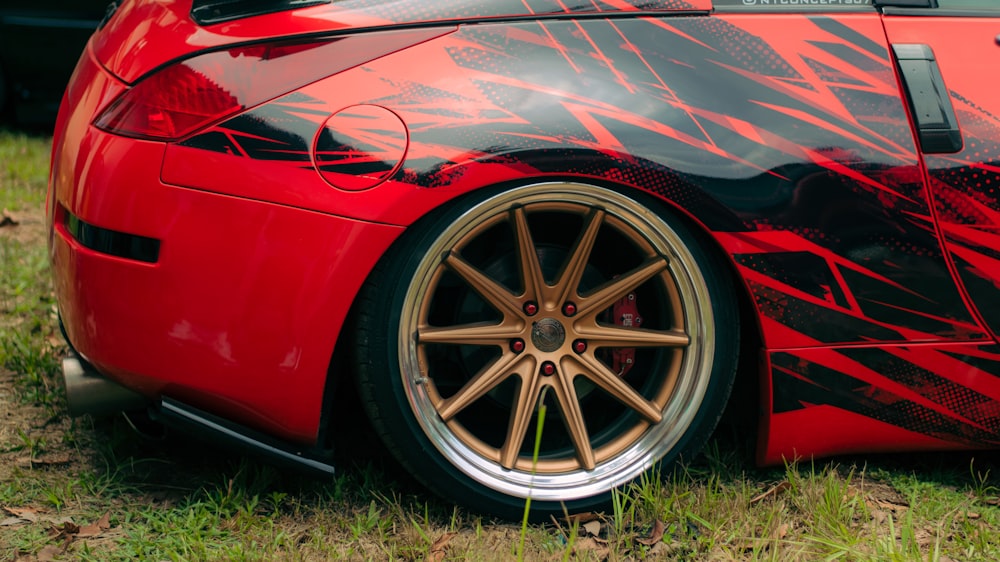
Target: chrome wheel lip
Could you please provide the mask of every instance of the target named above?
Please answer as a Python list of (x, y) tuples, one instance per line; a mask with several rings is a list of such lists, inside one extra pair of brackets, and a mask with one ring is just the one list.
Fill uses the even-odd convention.
[[(414, 276), (404, 297), (399, 326), (398, 345), (402, 383), (410, 406), (418, 423), (435, 448), (457, 469), (476, 482), (492, 490), (509, 496), (547, 501), (574, 500), (604, 493), (641, 475), (676, 446), (694, 420), (706, 393), (713, 364), (715, 327), (710, 298), (701, 269), (679, 235), (661, 218), (627, 195), (605, 188), (582, 183), (554, 182), (534, 184), (512, 189), (488, 198), (465, 211), (433, 240), (416, 267)], [(660, 253), (668, 258), (668, 270), (681, 297), (685, 326), (691, 342), (683, 353), (675, 390), (662, 411), (663, 421), (648, 428), (623, 452), (598, 464), (594, 469), (559, 473), (538, 473), (517, 469), (505, 469), (495, 460), (485, 457), (465, 443), (439, 416), (427, 387), (427, 375), (421, 367), (421, 356), (416, 336), (422, 299), (426, 298), (443, 255), (451, 250), (483, 221), (508, 212), (512, 206), (553, 201), (568, 202), (601, 209), (633, 227)]]

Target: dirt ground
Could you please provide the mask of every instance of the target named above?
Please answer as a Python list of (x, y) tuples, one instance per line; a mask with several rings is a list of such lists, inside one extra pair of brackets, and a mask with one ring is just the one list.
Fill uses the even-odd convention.
[(23, 403), (15, 394), (15, 374), (0, 368), (0, 411), (4, 421), (0, 426), (0, 482), (11, 482), (26, 471), (79, 471), (90, 459), (82, 459), (76, 443), (69, 443), (64, 439), (70, 432), (73, 421), (63, 413), (51, 417), (43, 407)]
[[(61, 411), (55, 411), (50, 407), (34, 404), (18, 394), (24, 389), (16, 374), (8, 369), (0, 367), (0, 482), (16, 488), (27, 477), (35, 481), (56, 481), (85, 469), (92, 460), (81, 453), (80, 443), (72, 440), (74, 421)], [(0, 239), (8, 250), (16, 252), (25, 247), (43, 247), (45, 243), (44, 212), (39, 208), (15, 211), (0, 210)], [(73, 519), (68, 513), (58, 513), (50, 507), (33, 506), (20, 509), (11, 507), (0, 502), (0, 530), (33, 524), (56, 526)], [(16, 325), (23, 320), (4, 311), (0, 322), (13, 323), (7, 327), (14, 329), (36, 329)], [(43, 336), (58, 354), (64, 345), (60, 337), (54, 333)], [(38, 382), (46, 387), (45, 393), (60, 382), (54, 378), (46, 378)], [(3, 308), (10, 306), (11, 302), (2, 302)], [(6, 257), (17, 260), (18, 255)]]
[[(68, 465), (73, 462), (70, 448), (62, 442), (62, 437), (70, 427), (71, 421), (65, 416), (49, 417), (44, 408), (23, 403), (15, 394), (15, 374), (0, 366), (0, 415), (3, 419), (0, 429), (0, 482), (10, 482), (15, 470), (29, 470), (43, 466)], [(45, 232), (43, 212), (41, 208), (12, 212), (5, 209), (0, 212), (0, 239), (12, 240), (23, 247), (44, 245)], [(44, 452), (36, 456), (34, 464), (31, 459), (30, 443), (45, 443)], [(62, 345), (61, 341), (55, 340), (53, 345)], [(5, 316), (0, 322), (12, 321)]]
[(41, 244), (45, 237), (44, 218), (44, 211), (41, 207), (36, 209), (24, 209), (16, 211), (10, 211), (6, 209), (0, 210), (0, 237), (11, 239), (25, 246)]

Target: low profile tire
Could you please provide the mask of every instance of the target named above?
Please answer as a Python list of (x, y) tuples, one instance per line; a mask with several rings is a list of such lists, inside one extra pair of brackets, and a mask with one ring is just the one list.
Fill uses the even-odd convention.
[[(413, 475), (439, 495), (477, 511), (519, 519), (530, 495), (533, 517), (603, 508), (609, 502), (611, 490), (658, 466), (691, 456), (702, 447), (717, 423), (733, 384), (739, 335), (737, 307), (727, 273), (682, 224), (653, 199), (593, 185), (546, 183), (501, 190), (478, 191), (411, 229), (375, 270), (358, 303), (357, 366), (361, 394), (374, 425), (390, 450)], [(538, 422), (542, 403), (546, 411), (539, 439)]]

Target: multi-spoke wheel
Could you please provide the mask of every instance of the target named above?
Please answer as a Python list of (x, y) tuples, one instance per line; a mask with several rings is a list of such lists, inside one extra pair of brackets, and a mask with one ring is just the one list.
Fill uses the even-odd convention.
[(517, 516), (529, 495), (538, 514), (563, 509), (591, 509), (606, 501), (612, 488), (630, 481), (660, 462), (669, 462), (700, 447), (716, 424), (732, 384), (738, 335), (736, 305), (724, 275), (687, 229), (651, 202), (591, 184), (548, 183), (471, 196), (438, 217), (417, 226), (374, 273), (359, 307), (358, 340), (360, 387), (376, 426), (392, 452), (421, 480), (442, 495), (474, 508)]

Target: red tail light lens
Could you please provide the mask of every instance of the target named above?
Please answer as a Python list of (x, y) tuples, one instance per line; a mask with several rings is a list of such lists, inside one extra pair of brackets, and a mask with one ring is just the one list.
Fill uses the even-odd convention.
[(115, 101), (95, 122), (97, 127), (120, 135), (146, 139), (165, 140), (179, 139), (207, 124), (214, 122), (245, 107), (238, 98), (204, 73), (183, 62), (171, 66), (142, 81)]
[(164, 141), (179, 140), (231, 115), (302, 87), (310, 83), (393, 52), (452, 32), (455, 28), (429, 28), (397, 31), (374, 32), (312, 41), (286, 41), (251, 45), (207, 53), (170, 65), (142, 79), (105, 109), (94, 122), (95, 126), (110, 133), (136, 138)]

